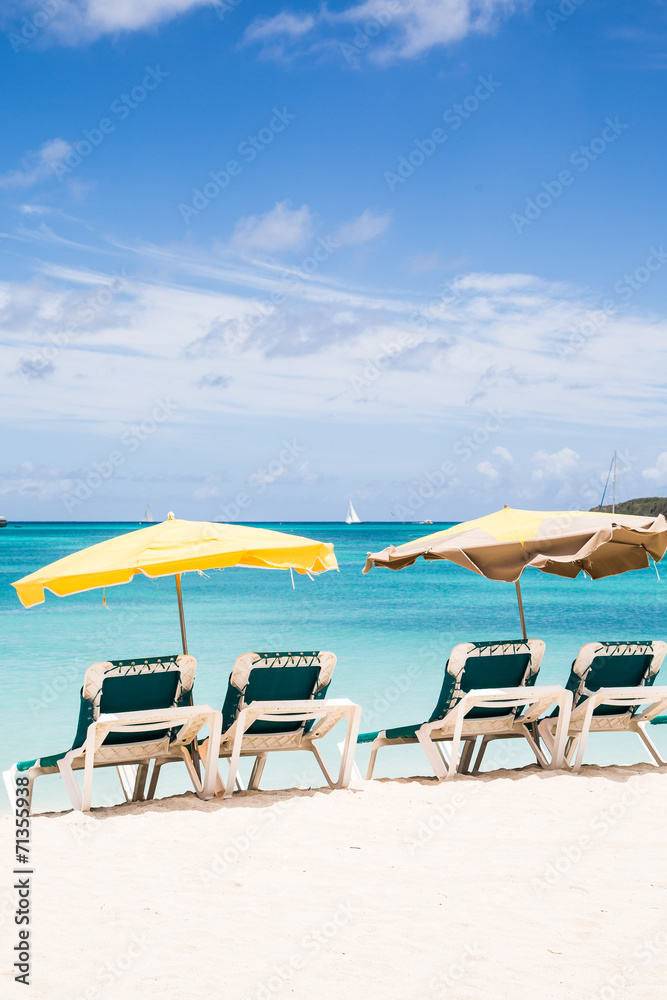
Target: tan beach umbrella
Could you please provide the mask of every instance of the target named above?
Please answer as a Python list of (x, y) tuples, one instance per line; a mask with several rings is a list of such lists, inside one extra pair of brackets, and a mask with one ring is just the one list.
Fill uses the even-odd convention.
[(164, 522), (117, 536), (81, 550), (52, 563), (12, 584), (25, 607), (43, 603), (45, 589), (61, 596), (128, 582), (138, 573), (153, 578), (175, 574), (183, 647), (183, 652), (188, 653), (181, 593), (180, 576), (184, 572), (243, 566), (270, 569), (294, 570), (301, 574), (315, 574), (338, 568), (332, 544), (274, 530), (213, 522), (199, 522), (176, 519), (171, 512)]
[(519, 580), (524, 570), (530, 566), (547, 573), (574, 578), (582, 571), (594, 579), (648, 567), (650, 557), (659, 562), (667, 549), (667, 522), (663, 515), (652, 517), (579, 511), (556, 511), (546, 512), (512, 509), (506, 506), (503, 510), (422, 537), (397, 547), (391, 545), (380, 552), (368, 554), (364, 573), (368, 573), (373, 566), (382, 566), (397, 570), (413, 564), (420, 556), (427, 560), (448, 560), (492, 580), (515, 582), (524, 639), (526, 634)]

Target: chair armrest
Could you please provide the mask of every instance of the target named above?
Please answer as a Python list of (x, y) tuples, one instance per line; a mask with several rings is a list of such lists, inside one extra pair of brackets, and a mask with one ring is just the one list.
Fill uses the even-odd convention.
[(477, 689), (467, 693), (443, 719), (424, 724), (421, 728), (427, 733), (455, 723), (459, 717), (465, 717), (473, 708), (484, 708), (505, 707), (509, 709), (526, 705), (530, 709), (520, 717), (523, 723), (534, 721), (555, 702), (562, 706), (570, 699), (572, 694), (559, 685), (529, 687), (523, 686), (500, 689)]
[[(277, 701), (253, 702), (240, 712), (235, 721), (222, 736), (222, 743), (232, 742), (240, 728), (244, 734), (255, 721), (305, 721), (322, 719), (325, 724), (306, 734), (309, 739), (321, 737), (332, 728), (340, 718), (353, 712), (358, 707), (348, 699), (326, 699), (318, 700), (309, 699), (298, 701)], [(327, 719), (330, 724), (326, 724)]]
[(96, 751), (110, 732), (129, 734), (175, 727), (181, 727), (174, 744), (183, 744), (191, 742), (204, 725), (214, 726), (217, 711), (207, 705), (200, 705), (110, 714), (102, 714), (88, 727), (86, 743), (82, 749), (88, 749), (89, 740), (93, 742)]
[(587, 696), (573, 712), (573, 717), (577, 718), (602, 705), (616, 706), (620, 708), (642, 705), (646, 706), (642, 712), (635, 716), (636, 721), (648, 721), (660, 714), (667, 708), (667, 686), (637, 686), (631, 687), (601, 688)]

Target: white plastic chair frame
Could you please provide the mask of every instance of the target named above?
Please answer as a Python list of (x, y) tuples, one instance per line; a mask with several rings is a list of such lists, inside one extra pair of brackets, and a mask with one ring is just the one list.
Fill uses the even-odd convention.
[[(102, 715), (88, 727), (86, 740), (83, 747), (71, 750), (57, 763), (74, 809), (89, 811), (91, 802), (94, 767), (138, 764), (133, 800), (141, 798), (150, 760), (166, 753), (179, 755), (185, 764), (199, 798), (208, 799), (214, 796), (215, 774), (213, 768), (207, 768), (203, 785), (196, 772), (187, 745), (192, 742), (204, 726), (208, 725), (212, 740), (219, 736), (222, 723), (222, 714), (207, 705)], [(102, 746), (109, 732), (131, 735), (134, 731), (143, 733), (166, 728), (180, 726), (176, 739), (170, 741), (168, 736), (156, 742), (148, 741), (137, 744)], [(83, 791), (79, 790), (73, 771), (84, 768)]]
[[(666, 765), (655, 745), (646, 732), (646, 726), (650, 720), (667, 711), (667, 686), (653, 687), (640, 686), (623, 688), (602, 688), (591, 694), (571, 712), (568, 728), (565, 764), (575, 772), (580, 770), (588, 737), (591, 732), (631, 732), (637, 735), (658, 765)], [(559, 720), (555, 718), (544, 718), (538, 726), (539, 733), (547, 749), (551, 752), (554, 744), (554, 734)], [(594, 710), (603, 704), (627, 709), (617, 715), (594, 716)], [(627, 711), (628, 707), (644, 705), (644, 710), (637, 714), (629, 715)]]
[[(28, 777), (27, 799), (31, 802), (34, 779), (39, 775), (61, 773), (73, 810), (88, 811), (91, 806), (94, 769), (100, 767), (117, 767), (126, 801), (142, 801), (150, 760), (168, 753), (173, 758), (177, 755), (185, 764), (199, 798), (210, 799), (215, 793), (216, 768), (210, 767), (206, 772), (203, 784), (200, 780), (187, 747), (206, 724), (213, 740), (219, 739), (223, 716), (208, 705), (201, 705), (102, 715), (88, 726), (86, 740), (82, 746), (68, 751), (58, 762), (56, 767), (41, 767), (37, 765), (24, 772), (18, 772), (15, 765), (2, 775), (12, 804), (17, 773)], [(150, 733), (151, 729), (160, 730), (180, 726), (177, 737), (170, 741), (168, 735), (154, 741), (145, 739), (140, 743), (102, 746), (109, 733)], [(83, 789), (80, 790), (74, 773), (78, 770), (84, 770)]]
[[(227, 757), (230, 770), (225, 784), (218, 772), (216, 793), (223, 792), (223, 798), (231, 797), (237, 778), (239, 758), (251, 756), (256, 758), (248, 785), (249, 789), (257, 790), (268, 754), (277, 751), (308, 751), (313, 754), (330, 788), (335, 789), (349, 787), (361, 717), (361, 707), (347, 699), (301, 700), (253, 702), (239, 712), (235, 721), (222, 736), (217, 755), (215, 740), (205, 740), (199, 747), (200, 755), (209, 768), (209, 761)], [(316, 743), (331, 731), (344, 718), (347, 722), (346, 737), (341, 750), (342, 758), (338, 777), (332, 775), (322, 757)], [(307, 733), (301, 729), (293, 733), (248, 734), (247, 730), (257, 721), (278, 722), (303, 722), (312, 720), (316, 723)]]
[[(378, 751), (382, 746), (420, 743), (438, 779), (453, 779), (460, 765), (463, 772), (468, 768), (477, 737), (481, 735), (483, 740), (473, 773), (477, 773), (486, 746), (491, 739), (522, 737), (527, 740), (539, 763), (544, 769), (559, 769), (563, 763), (572, 698), (572, 694), (559, 685), (530, 687), (524, 686), (501, 689), (477, 689), (465, 694), (443, 719), (425, 723), (417, 730), (414, 738), (408, 737), (389, 739), (380, 732), (372, 745), (366, 778), (371, 779)], [(544, 712), (556, 703), (559, 711), (551, 762), (543, 753), (530, 728)], [(527, 708), (518, 719), (512, 715), (487, 719), (466, 717), (472, 709), (506, 707), (510, 710), (522, 706)], [(440, 746), (441, 742), (451, 742), (451, 750), (448, 758)], [(464, 752), (460, 755), (459, 748), (462, 739), (466, 744)]]

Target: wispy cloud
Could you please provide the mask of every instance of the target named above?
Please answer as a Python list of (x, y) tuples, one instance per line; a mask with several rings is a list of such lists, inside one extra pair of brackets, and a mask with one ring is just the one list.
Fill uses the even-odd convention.
[[(48, 37), (57, 39), (67, 45), (93, 40), (101, 36), (148, 29), (198, 8), (206, 6), (216, 6), (218, 0), (112, 0), (60, 0), (56, 11), (50, 17), (46, 26), (37, 24)], [(4, 19), (7, 29), (12, 30), (14, 20), (21, 25), (21, 14), (30, 19), (34, 13), (36, 4), (31, 0), (17, 0), (11, 19), (7, 14)]]
[(391, 212), (386, 212), (382, 214), (374, 214), (367, 208), (359, 217), (341, 226), (334, 235), (334, 239), (343, 246), (360, 245), (371, 241), (386, 231), (391, 221)]
[(355, 63), (364, 57), (379, 63), (415, 58), (437, 46), (445, 46), (462, 40), (470, 35), (494, 30), (503, 18), (530, 6), (534, 0), (388, 0), (365, 0), (335, 12), (323, 5), (317, 15), (283, 10), (275, 15), (257, 18), (247, 29), (244, 38), (245, 43), (261, 45), (262, 54), (282, 61), (313, 52), (320, 54), (325, 49)]
[(61, 138), (54, 138), (44, 143), (37, 152), (27, 153), (23, 158), (20, 167), (8, 171), (0, 175), (0, 188), (22, 188), (29, 187), (55, 177), (54, 169), (58, 164), (62, 163), (71, 150), (70, 144)]
[(667, 483), (667, 452), (661, 452), (658, 456), (653, 466), (643, 470), (642, 475), (644, 478), (657, 484), (662, 484)]
[(304, 205), (298, 209), (292, 209), (288, 201), (276, 203), (275, 207), (262, 215), (253, 215), (243, 218), (237, 223), (230, 240), (230, 246), (235, 250), (245, 253), (263, 252), (276, 253), (302, 249), (312, 236), (314, 225), (313, 216), (308, 206)]

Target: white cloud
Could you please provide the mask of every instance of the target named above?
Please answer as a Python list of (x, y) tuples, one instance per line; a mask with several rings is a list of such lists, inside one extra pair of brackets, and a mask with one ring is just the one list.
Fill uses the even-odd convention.
[[(46, 26), (40, 29), (68, 44), (91, 40), (107, 34), (116, 34), (123, 31), (135, 31), (149, 28), (203, 6), (217, 6), (219, 0), (70, 0), (61, 4)], [(17, 13), (23, 13), (30, 20), (39, 6), (32, 0), (19, 0)], [(9, 29), (21, 20), (17, 17), (11, 22), (7, 19)]]
[(492, 482), (496, 482), (500, 477), (498, 470), (488, 461), (484, 461), (477, 464), (477, 471)]
[(358, 218), (342, 225), (334, 235), (334, 240), (343, 245), (360, 245), (370, 241), (385, 232), (391, 222), (391, 212), (375, 215), (367, 208)]
[[(284, 11), (270, 18), (258, 19), (246, 30), (246, 42), (271, 43), (265, 54), (284, 58), (315, 50), (320, 51), (328, 43), (332, 51), (345, 54), (349, 62), (366, 55), (379, 62), (417, 57), (435, 46), (452, 44), (472, 34), (491, 31), (502, 18), (530, 5), (533, 0), (398, 0), (390, 5), (384, 0), (366, 0), (335, 13), (323, 6), (317, 17)], [(327, 36), (324, 42), (320, 40), (323, 33)]]
[(537, 451), (533, 456), (539, 467), (533, 472), (533, 477), (539, 480), (548, 479), (564, 480), (568, 478), (570, 473), (577, 467), (581, 456), (567, 446), (558, 451), (550, 454), (543, 450)]
[(59, 468), (49, 468), (29, 461), (25, 461), (12, 469), (4, 472), (1, 478), (0, 489), (0, 495), (9, 498), (17, 498), (23, 501), (40, 500), (47, 500), (55, 498), (74, 487), (73, 479), (65, 476)]
[(503, 461), (509, 464), (513, 463), (514, 459), (512, 455), (506, 447), (502, 446), (498, 446), (493, 449), (492, 453), (497, 456)]
[(654, 466), (642, 471), (642, 477), (660, 484), (667, 482), (667, 452), (663, 452), (658, 455)]
[(71, 150), (71, 145), (61, 138), (54, 138), (44, 143), (37, 152), (27, 153), (23, 158), (20, 168), (8, 171), (0, 176), (0, 187), (27, 187), (54, 177), (54, 168), (65, 159)]
[(248, 42), (262, 41), (279, 36), (299, 37), (310, 32), (316, 26), (316, 18), (309, 14), (297, 15), (286, 11), (269, 18), (258, 18), (246, 29), (245, 38)]
[(273, 209), (262, 215), (254, 215), (242, 218), (237, 224), (230, 240), (230, 247), (243, 253), (262, 252), (277, 253), (288, 250), (296, 250), (302, 248), (312, 236), (314, 221), (308, 205), (304, 205), (298, 209), (292, 209), (288, 201), (276, 203)]

